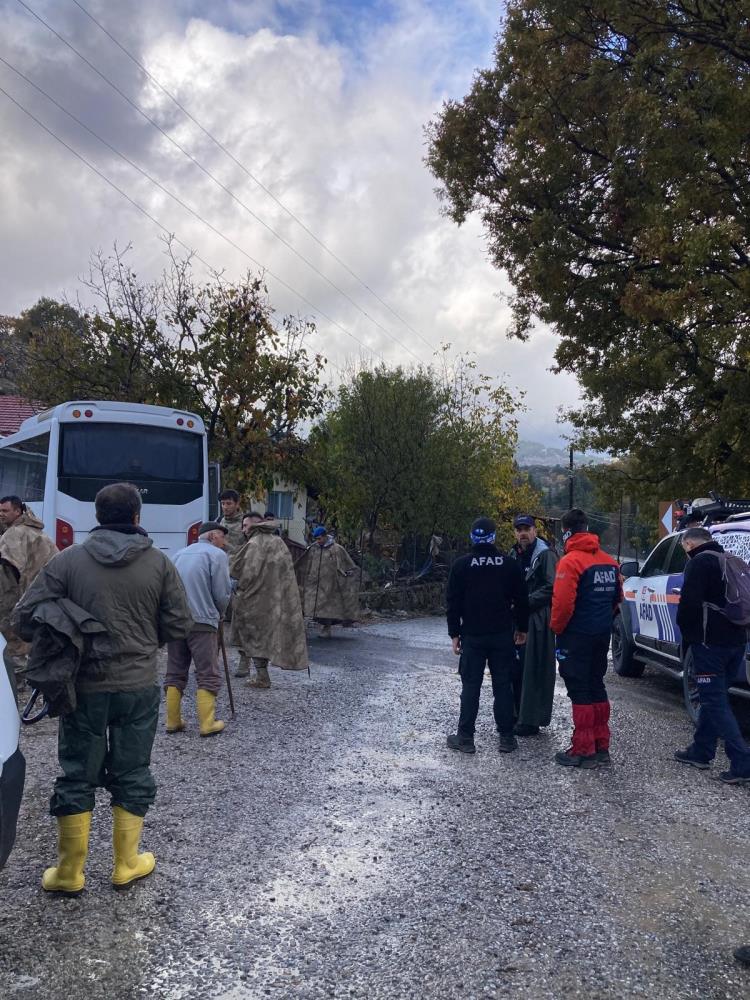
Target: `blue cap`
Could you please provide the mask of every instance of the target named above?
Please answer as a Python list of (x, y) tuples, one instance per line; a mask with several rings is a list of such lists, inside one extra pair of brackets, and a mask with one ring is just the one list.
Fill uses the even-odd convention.
[(326, 534), (326, 528), (322, 526), (317, 526), (319, 527), (314, 528), (312, 532), (312, 538), (318, 538)]

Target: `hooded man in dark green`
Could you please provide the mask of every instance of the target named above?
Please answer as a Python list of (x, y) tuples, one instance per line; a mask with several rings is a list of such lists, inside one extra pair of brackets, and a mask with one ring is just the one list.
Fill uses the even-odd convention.
[(98, 525), (83, 543), (64, 550), (42, 569), (18, 606), (13, 620), (21, 622), (31, 640), (35, 628), (34, 609), (56, 600), (83, 609), (106, 629), (107, 653), (99, 652), (95, 662), (83, 652), (75, 682), (76, 709), (59, 719), (58, 756), (63, 775), (57, 778), (49, 809), (58, 821), (58, 865), (45, 871), (41, 885), (47, 891), (76, 896), (82, 890), (96, 787), (109, 790), (113, 809), (114, 887), (123, 888), (154, 871), (154, 854), (137, 852), (144, 818), (157, 790), (149, 765), (158, 720), (160, 693), (157, 683), (157, 651), (166, 641), (186, 638), (192, 626), (185, 591), (173, 565), (139, 526), (141, 499), (138, 490), (130, 484), (114, 484), (99, 491), (95, 500)]
[(529, 624), (526, 644), (515, 648), (519, 666), (513, 685), (517, 719), (515, 733), (519, 736), (532, 736), (538, 733), (540, 727), (549, 726), (551, 719), (556, 675), (555, 642), (550, 627), (552, 594), (558, 557), (536, 533), (535, 519), (530, 515), (522, 514), (513, 519), (516, 542), (509, 554), (517, 560), (525, 576), (529, 599)]

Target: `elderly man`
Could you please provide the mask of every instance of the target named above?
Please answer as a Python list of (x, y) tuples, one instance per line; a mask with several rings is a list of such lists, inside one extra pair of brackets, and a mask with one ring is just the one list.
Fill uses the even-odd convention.
[(321, 637), (330, 637), (332, 624), (350, 624), (359, 618), (359, 597), (355, 575), (356, 565), (343, 547), (337, 543), (324, 526), (313, 529), (313, 541), (299, 561), (303, 595), (304, 614), (321, 625)]
[(262, 689), (270, 688), (271, 684), (268, 668), (270, 662), (284, 669), (298, 670), (308, 668), (308, 659), (302, 608), (291, 555), (284, 541), (274, 533), (278, 523), (264, 520), (263, 515), (252, 512), (243, 516), (243, 530), (248, 542), (230, 561), (230, 574), (237, 582), (234, 604), (234, 624), (237, 631), (243, 658), (252, 658), (257, 675), (248, 681), (249, 686)]
[(11, 626), (10, 619), (13, 609), (35, 578), (42, 567), (58, 554), (55, 544), (43, 531), (43, 523), (28, 510), (19, 497), (13, 495), (0, 498), (0, 521), (5, 529), (0, 539), (0, 630), (6, 639), (5, 660), (19, 690), (24, 686), (23, 672), (29, 645), (22, 641)]
[(58, 864), (45, 871), (41, 885), (48, 892), (77, 896), (85, 885), (84, 871), (96, 788), (102, 786), (110, 792), (113, 816), (114, 888), (121, 889), (150, 874), (155, 866), (154, 855), (137, 852), (145, 815), (155, 798), (156, 786), (149, 766), (158, 720), (160, 695), (157, 683), (157, 651), (162, 643), (186, 637), (192, 626), (185, 593), (174, 566), (140, 526), (141, 495), (132, 484), (111, 484), (98, 492), (94, 501), (98, 524), (83, 543), (69, 547), (44, 566), (13, 614), (24, 637), (31, 638), (42, 628), (37, 617), (56, 604), (61, 615), (73, 612), (77, 618), (87, 617), (105, 633), (96, 658), (84, 648), (75, 680), (76, 708), (59, 720), (58, 757), (63, 774), (56, 780), (50, 808), (58, 823)]
[(165, 732), (172, 734), (183, 731), (186, 727), (181, 715), (181, 701), (187, 684), (191, 659), (195, 666), (197, 686), (196, 705), (201, 737), (217, 735), (225, 728), (225, 723), (215, 719), (216, 698), (221, 687), (221, 676), (218, 663), (218, 631), (222, 617), (229, 603), (231, 588), (227, 556), (224, 551), (228, 528), (216, 522), (205, 522), (200, 526), (198, 541), (178, 551), (172, 559), (185, 588), (194, 625), (188, 637), (169, 642), (165, 686), (167, 715)]
[(557, 556), (537, 534), (535, 520), (530, 514), (520, 514), (514, 520), (515, 543), (509, 555), (517, 561), (524, 574), (529, 597), (529, 624), (526, 644), (515, 647), (519, 667), (514, 678), (514, 697), (517, 719), (514, 734), (523, 737), (536, 735), (541, 727), (548, 726), (551, 722), (556, 670), (554, 637), (549, 626)]

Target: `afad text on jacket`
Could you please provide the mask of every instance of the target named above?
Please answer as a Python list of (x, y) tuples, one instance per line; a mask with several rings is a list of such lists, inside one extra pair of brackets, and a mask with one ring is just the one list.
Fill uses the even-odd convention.
[(622, 600), (622, 587), (618, 564), (613, 558), (601, 550), (598, 536), (587, 531), (573, 534), (565, 546), (565, 554), (558, 564), (553, 591), (551, 626), (553, 633), (560, 635), (567, 631), (589, 635), (597, 635), (609, 632), (614, 612)]

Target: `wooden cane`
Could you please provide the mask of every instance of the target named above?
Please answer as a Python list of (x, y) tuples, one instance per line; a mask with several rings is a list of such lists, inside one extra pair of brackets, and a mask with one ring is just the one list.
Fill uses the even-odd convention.
[(229, 670), (223, 630), (223, 622), (220, 622), (218, 631), (219, 643), (222, 655), (230, 704), (232, 719), (235, 719), (235, 708)]

